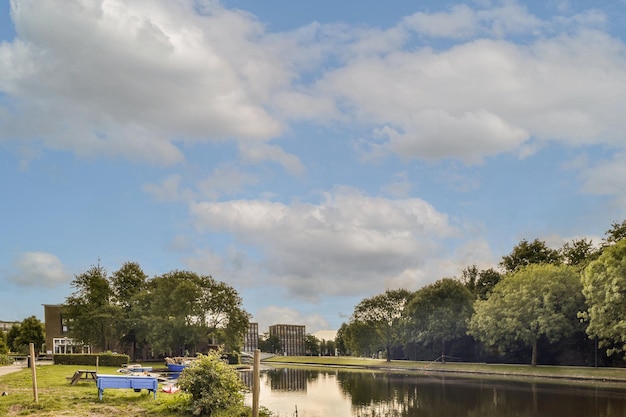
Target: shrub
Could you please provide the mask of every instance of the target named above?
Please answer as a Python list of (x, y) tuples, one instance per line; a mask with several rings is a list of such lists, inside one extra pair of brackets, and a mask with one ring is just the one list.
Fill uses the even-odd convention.
[(0, 354), (0, 366), (9, 365), (13, 364), (13, 358), (5, 354)]
[(205, 355), (199, 355), (197, 360), (182, 372), (178, 380), (178, 385), (182, 390), (190, 395), (188, 410), (195, 415), (211, 416), (224, 410), (242, 408), (243, 404), (245, 385), (235, 370), (223, 360), (221, 351), (212, 351)]

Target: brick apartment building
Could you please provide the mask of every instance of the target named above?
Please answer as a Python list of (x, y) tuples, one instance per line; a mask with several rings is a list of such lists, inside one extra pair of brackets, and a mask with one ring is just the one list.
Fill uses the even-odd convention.
[(269, 332), (271, 336), (276, 336), (280, 340), (283, 354), (291, 356), (298, 356), (305, 355), (306, 351), (305, 344), (305, 339), (306, 333), (304, 325), (295, 325), (277, 324), (269, 327)]
[(258, 349), (258, 340), (259, 336), (258, 329), (258, 323), (251, 322), (249, 325), (248, 330), (245, 336), (244, 343), (242, 350), (244, 352), (251, 353)]
[(44, 317), (46, 341), (46, 354), (53, 354), (80, 353), (90, 353), (90, 346), (76, 345), (71, 338), (67, 337), (69, 328), (67, 321), (63, 314), (63, 305), (55, 304), (56, 305), (44, 304)]

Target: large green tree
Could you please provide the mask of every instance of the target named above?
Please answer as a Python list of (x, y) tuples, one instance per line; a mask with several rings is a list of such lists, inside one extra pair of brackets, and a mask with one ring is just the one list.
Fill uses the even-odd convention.
[(188, 271), (173, 271), (149, 280), (146, 291), (142, 297), (143, 314), (142, 319), (146, 327), (145, 337), (155, 351), (170, 354), (181, 354), (186, 350), (195, 351), (208, 344), (223, 344), (227, 349), (237, 351), (242, 347), (244, 335), (248, 328), (249, 315), (242, 307), (242, 300), (233, 288), (224, 283), (215, 281), (212, 277)]
[(111, 305), (112, 291), (105, 269), (98, 265), (75, 277), (72, 284), (75, 290), (66, 300), (64, 313), (70, 323), (69, 330), (70, 337), (79, 342), (97, 347), (102, 350), (107, 350), (111, 348), (110, 343), (114, 333), (114, 328), (117, 324), (115, 308)]
[[(19, 340), (20, 328), (20, 324), (13, 324), (9, 330), (6, 335), (7, 341), (8, 346), (10, 351), (17, 352), (26, 353), (23, 346), (21, 347), (15, 342)], [(21, 351), (24, 350), (24, 352)]]
[(305, 350), (307, 354), (307, 355), (314, 356), (318, 356), (320, 353), (320, 348), (321, 342), (318, 338), (311, 334), (307, 334), (305, 337)]
[(480, 271), (476, 265), (471, 265), (464, 269), (460, 278), (460, 282), (472, 293), (478, 298), (482, 299), (486, 299), (494, 286), (501, 280), (501, 274), (492, 268)]
[(280, 338), (276, 335), (271, 335), (267, 332), (260, 337), (258, 342), (259, 348), (262, 352), (273, 353), (275, 354), (280, 352), (282, 348), (282, 344)]
[(355, 308), (353, 315), (352, 320), (356, 322), (362, 323), (373, 330), (378, 339), (385, 348), (387, 361), (391, 360), (391, 346), (402, 338), (401, 323), (404, 310), (407, 303), (412, 294), (408, 290), (402, 289), (397, 290), (388, 290), (384, 293), (362, 300)]
[(142, 292), (146, 290), (147, 276), (138, 263), (132, 262), (125, 262), (122, 267), (113, 273), (110, 280), (112, 295), (112, 302), (114, 309), (114, 315), (116, 316), (115, 335), (124, 349), (130, 351), (133, 358), (136, 358), (137, 345), (145, 341), (139, 338), (140, 330), (142, 326), (141, 317), (142, 314), (140, 301)]
[(40, 352), (45, 342), (45, 332), (43, 323), (35, 316), (31, 316), (26, 318), (20, 323), (18, 335), (14, 342), (17, 346), (28, 347), (30, 343), (34, 343), (34, 348), (37, 353)]
[(589, 324), (586, 331), (592, 337), (598, 337), (600, 346), (607, 348), (607, 356), (616, 353), (626, 353), (626, 239), (622, 239), (604, 249), (602, 254), (597, 260), (592, 262), (583, 272), (582, 282), (584, 295), (588, 309), (580, 315), (587, 320)]
[(608, 246), (614, 244), (623, 239), (626, 238), (626, 220), (620, 222), (613, 222), (610, 229), (605, 232), (604, 245)]
[(342, 327), (341, 336), (345, 353), (349, 353), (354, 356), (370, 356), (375, 353), (384, 348), (384, 342), (377, 333), (376, 329), (366, 323), (352, 319), (349, 323)]
[(3, 355), (9, 353), (9, 349), (6, 335), (4, 331), (0, 331), (0, 355)]
[(405, 309), (406, 325), (408, 340), (406, 341), (424, 345), (439, 344), (442, 362), (445, 362), (446, 344), (450, 341), (460, 338), (466, 334), (468, 321), (472, 315), (474, 296), (461, 282), (450, 278), (444, 278), (415, 292)]
[(579, 275), (574, 268), (562, 265), (538, 264), (519, 268), (514, 272), (504, 277), (502, 281), (495, 286), (489, 298), (485, 300), (477, 300), (475, 304), (475, 313), (469, 323), (469, 333), (488, 346), (496, 346), (503, 349), (516, 343), (521, 343), (531, 347), (531, 365), (537, 365), (538, 341), (542, 336), (552, 343), (579, 330), (581, 325), (577, 318), (577, 313), (584, 304)]
[(561, 264), (561, 257), (559, 251), (548, 247), (544, 242), (537, 239), (529, 243), (525, 238), (521, 241), (515, 246), (510, 254), (503, 256), (500, 266), (507, 272), (512, 272), (521, 267), (533, 264), (541, 264), (545, 263), (550, 264)]
[(476, 297), (480, 299), (484, 299), (488, 298), (491, 292), (495, 286), (502, 279), (502, 275), (499, 272), (492, 268), (484, 270), (480, 270), (478, 278), (475, 288), (475, 293)]
[(226, 283), (210, 279), (211, 286), (207, 289), (203, 289), (202, 304), (203, 310), (207, 313), (205, 316), (205, 322), (209, 330), (208, 335), (211, 340), (224, 346), (229, 350), (239, 352), (242, 346), (245, 335), (248, 330), (249, 324), (250, 314), (243, 309), (243, 301), (236, 290)]
[(560, 250), (561, 256), (565, 264), (578, 267), (582, 269), (599, 256), (601, 252), (599, 248), (589, 239), (581, 238), (583, 239), (575, 239), (570, 242), (565, 243)]
[(344, 322), (337, 331), (335, 339), (335, 344), (339, 355), (345, 355), (348, 353), (348, 349), (346, 341), (346, 333), (348, 328), (348, 324)]

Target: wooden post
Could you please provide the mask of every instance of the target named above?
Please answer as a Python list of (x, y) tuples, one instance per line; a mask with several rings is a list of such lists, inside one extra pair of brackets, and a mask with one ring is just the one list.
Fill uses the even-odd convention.
[(97, 354), (96, 357), (96, 373), (98, 373), (99, 367), (99, 354)]
[(35, 403), (38, 403), (38, 395), (37, 384), (36, 375), (35, 356), (34, 343), (30, 343), (30, 361), (32, 373), (33, 390)]
[(252, 417), (259, 417), (259, 406), (260, 384), (260, 350), (255, 348), (254, 355), (253, 380), (252, 394), (253, 398), (252, 405)]

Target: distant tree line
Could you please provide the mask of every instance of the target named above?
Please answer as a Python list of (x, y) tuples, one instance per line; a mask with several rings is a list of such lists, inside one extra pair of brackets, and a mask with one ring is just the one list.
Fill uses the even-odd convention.
[(0, 331), (0, 354), (16, 353), (19, 354), (29, 354), (29, 347), (30, 343), (34, 343), (34, 348), (37, 353), (41, 350), (45, 342), (45, 333), (43, 323), (34, 316), (26, 317), (20, 324), (13, 324), (7, 333)]
[(577, 239), (565, 244), (559, 249), (551, 249), (541, 240), (523, 240), (514, 247), (511, 253), (503, 257), (497, 268), (480, 269), (475, 265), (468, 266), (459, 277), (443, 278), (414, 292), (402, 289), (391, 290), (363, 300), (356, 306), (349, 322), (341, 325), (336, 340), (336, 347), (343, 354), (359, 356), (383, 356), (388, 359), (481, 361), (492, 362), (573, 365), (623, 365), (626, 357), (626, 238), (626, 222), (614, 222), (599, 246), (587, 239)]
[(149, 348), (149, 355), (179, 356), (205, 351), (209, 345), (219, 345), (230, 351), (238, 352), (242, 347), (250, 316), (242, 307), (242, 301), (235, 289), (206, 275), (199, 275), (193, 272), (176, 270), (149, 279), (137, 263), (127, 262), (109, 276), (104, 268), (98, 265), (75, 277), (72, 283), (74, 291), (66, 300), (63, 313), (69, 326), (69, 335), (75, 342), (94, 346), (103, 351), (120, 348), (133, 357)]

